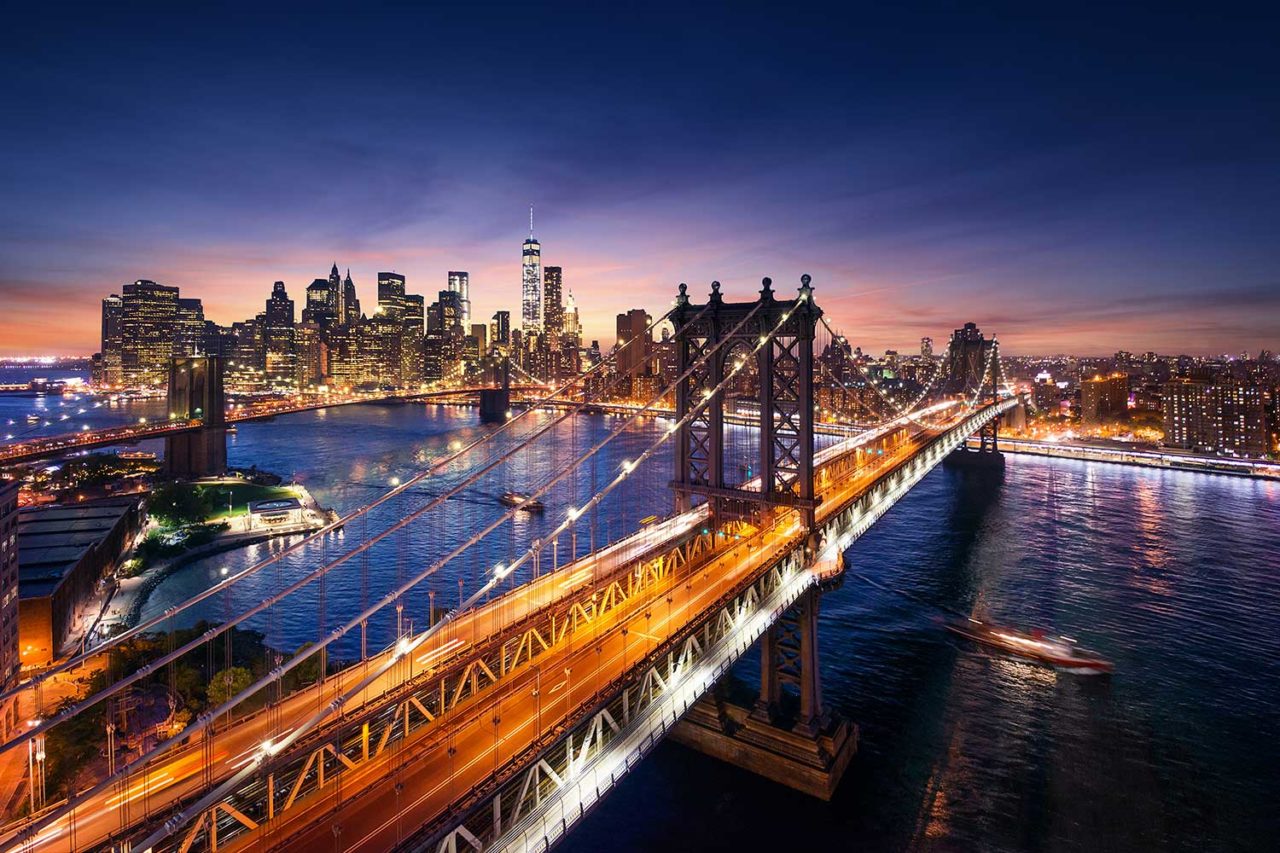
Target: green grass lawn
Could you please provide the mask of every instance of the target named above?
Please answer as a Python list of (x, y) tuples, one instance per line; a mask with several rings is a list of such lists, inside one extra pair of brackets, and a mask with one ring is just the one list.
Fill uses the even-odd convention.
[[(202, 487), (210, 491), (214, 497), (214, 512), (208, 516), (207, 521), (214, 522), (231, 517), (245, 515), (248, 511), (248, 504), (257, 501), (281, 498), (297, 498), (298, 494), (291, 488), (284, 486), (265, 486), (248, 483), (227, 483), (225, 484), (202, 484)], [(230, 491), (231, 511), (228, 512), (228, 492)]]

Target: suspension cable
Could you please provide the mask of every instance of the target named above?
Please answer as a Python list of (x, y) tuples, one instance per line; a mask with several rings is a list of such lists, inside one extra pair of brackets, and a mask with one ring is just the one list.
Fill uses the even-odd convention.
[[(909, 404), (905, 406), (894, 399), (864, 370), (860, 364), (845, 353), (845, 358), (863, 377), (883, 400), (897, 410), (898, 416), (910, 418), (922, 427), (928, 425), (915, 419), (912, 414), (930, 392), (937, 381), (945, 372), (941, 363), (935, 365), (935, 370), (919, 395)], [(831, 327), (824, 316), (820, 320), (829, 333), (834, 337), (841, 337)], [(852, 393), (846, 384), (828, 371), (831, 376), (839, 382), (845, 391)]]
[[(0, 702), (16, 694), (39, 685), (45, 681), (156, 627), (165, 621), (212, 597), (218, 593), (357, 519), (416, 485), (431, 475), (501, 435), (540, 406), (551, 402), (604, 368), (610, 359), (614, 359), (638, 338), (633, 338), (615, 348), (590, 369), (557, 388), (493, 430), (431, 464), (428, 468), (387, 491), (373, 501), (350, 512), (290, 545), (155, 616), (112, 637), (94, 648), (86, 650), (0, 693)], [(642, 336), (650, 333), (675, 312), (673, 308), (651, 323)], [(360, 552), (354, 550), (338, 558), (334, 565), (340, 564)], [(0, 745), (0, 755), (5, 751)]]
[[(587, 404), (585, 397), (557, 419), (537, 429), (521, 442), (422, 507), (295, 582), (283, 591), (230, 620), (215, 626), (183, 646), (40, 723), (0, 746), (1, 755), (74, 715), (150, 674), (157, 666), (162, 666), (227, 631), (368, 549), (459, 492), (497, 465), (526, 448), (549, 429)], [(233, 583), (259, 571), (322, 536), (366, 514), (468, 452), (492, 440), (522, 418), (604, 367), (606, 358), (596, 366), (538, 401), (514, 418), (455, 452), (359, 509), (328, 525), (306, 538), (210, 587), (178, 606), (173, 607), (95, 648), (77, 655), (33, 678), (0, 694), (0, 700), (39, 685), (54, 675), (72, 668), (90, 658), (107, 652), (129, 639), (155, 627), (202, 601), (228, 589)], [(673, 309), (649, 325), (649, 331), (671, 316)], [(609, 355), (614, 356), (633, 342), (634, 337)], [(642, 366), (638, 363), (631, 371), (615, 380), (615, 384)]]
[[(361, 692), (405, 656), (413, 653), (424, 642), (467, 610), (531, 556), (540, 546), (533, 546), (509, 567), (499, 565), (492, 570), (490, 579), (457, 608), (413, 639), (403, 638), (396, 643), (391, 657), (341, 696), (335, 698), (279, 741), (260, 751), (241, 769), (195, 803), (174, 815), (136, 848), (149, 849), (185, 823), (187, 812), (200, 812), (222, 799), (257, 769), (269, 757), (287, 748)], [(678, 421), (673, 424), (632, 463), (579, 509), (572, 512), (547, 538), (554, 538), (616, 488), (634, 468), (646, 460), (682, 426), (699, 414), (745, 365), (745, 358)], [(673, 388), (677, 388), (717, 350), (731, 339), (759, 309), (758, 303), (729, 333), (722, 337), (674, 382), (665, 388), (587, 453), (528, 497), (521, 506), (535, 499), (597, 453)], [(462, 553), (514, 515), (520, 507), (513, 507), (503, 516), (418, 575), (408, 583), (325, 640), (327, 644), (427, 577), (458, 554)], [(751, 351), (756, 352), (771, 341), (791, 315), (788, 310), (768, 333), (761, 336)], [(222, 706), (233, 705), (262, 687), (261, 680)]]
[[(307, 647), (305, 652), (274, 668), (268, 674), (215, 709), (205, 712), (178, 736), (162, 742), (122, 767), (112, 776), (71, 798), (59, 809), (43, 818), (30, 831), (37, 831), (85, 799), (91, 797), (146, 762), (158, 757), (199, 731), (258, 691), (278, 681), (285, 674), (352, 630), (377, 612), (400, 598), (419, 583), (491, 531), (507, 521), (527, 503), (573, 471), (589, 457), (584, 457), (516, 507), (510, 509), (483, 531), (446, 557), (367, 608), (356, 618)], [(334, 563), (319, 568), (288, 586), (284, 590), (145, 666), (107, 688), (46, 720), (14, 739), (0, 746), (0, 754), (62, 722), (142, 678), (273, 605), (325, 574), (334, 567)], [(509, 449), (430, 502), (343, 556), (342, 561), (362, 552), (387, 535), (403, 528), (429, 510), (464, 490), (481, 476), (509, 459), (532, 442), (588, 404), (586, 398), (539, 428), (522, 444)], [(666, 394), (668, 389), (663, 389), (644, 409), (629, 418), (605, 440), (610, 440)], [(645, 366), (639, 362), (628, 371), (617, 376), (602, 390), (606, 392)], [(681, 327), (681, 332), (700, 319), (711, 306), (707, 305)], [(655, 326), (670, 316), (670, 311), (649, 327)], [(617, 347), (612, 355), (624, 348)]]

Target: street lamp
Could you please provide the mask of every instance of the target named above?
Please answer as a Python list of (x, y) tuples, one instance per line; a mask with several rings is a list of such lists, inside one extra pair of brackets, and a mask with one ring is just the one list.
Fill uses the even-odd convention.
[(45, 736), (41, 733), (28, 741), (29, 785), (29, 800), (31, 811), (35, 812), (43, 807), (45, 799), (45, 762), (46, 758), (45, 743)]

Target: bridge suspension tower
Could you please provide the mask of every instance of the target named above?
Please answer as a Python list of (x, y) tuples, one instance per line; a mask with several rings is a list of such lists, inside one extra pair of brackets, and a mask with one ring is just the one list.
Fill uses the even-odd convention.
[[(819, 502), (814, 485), (814, 342), (823, 312), (814, 301), (810, 275), (803, 275), (795, 298), (779, 300), (766, 277), (755, 302), (726, 302), (716, 281), (705, 304), (692, 304), (682, 283), (671, 319), (676, 326), (677, 374), (688, 377), (676, 387), (676, 468), (672, 483), (677, 511), (687, 511), (700, 495), (710, 506), (713, 526), (736, 519), (757, 522), (780, 507), (795, 509), (810, 536), (806, 551), (810, 560), (820, 548), (814, 519)], [(818, 797), (829, 799), (856, 746), (856, 729), (823, 706), (817, 646), (818, 588), (811, 588), (761, 638), (761, 680), (758, 698), (751, 710), (728, 705), (723, 696), (707, 696), (675, 731), (677, 741)], [(740, 485), (728, 482), (725, 463), (725, 376), (754, 351), (756, 360), (759, 448), (757, 476)], [(790, 691), (796, 707), (783, 710)]]

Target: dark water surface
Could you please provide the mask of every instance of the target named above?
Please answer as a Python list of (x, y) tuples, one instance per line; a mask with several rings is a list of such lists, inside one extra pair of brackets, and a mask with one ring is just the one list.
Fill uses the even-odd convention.
[[(78, 392), (70, 395), (23, 392), (0, 392), (0, 444), (44, 438), (81, 431), (85, 425), (94, 430), (136, 423), (141, 416), (152, 420), (166, 418), (166, 403), (164, 399), (111, 400), (109, 396)], [(87, 374), (81, 371), (35, 367), (0, 367), (0, 384), (24, 384), (38, 377), (50, 380), (87, 379)], [(27, 421), (30, 414), (40, 419), (35, 424)]]
[[(861, 748), (832, 804), (819, 803), (672, 744), (664, 745), (571, 835), (564, 851), (731, 850), (1275, 850), (1280, 767), (1280, 484), (1011, 455), (999, 481), (947, 469), (935, 470), (848, 552), (848, 565), (909, 598), (851, 578), (823, 599), (820, 633), (826, 703), (861, 726)], [(233, 466), (255, 465), (305, 483), (321, 503), (344, 511), (364, 503), (427, 459), (479, 431), (474, 409), (404, 405), (347, 407), (242, 425), (229, 450)], [(495, 498), (506, 489), (530, 489), (621, 421), (601, 415), (574, 419), (555, 430), (556, 441), (439, 509), (331, 575), (324, 592), (324, 622), (331, 630), (396, 581), (420, 570), (502, 511)], [(919, 599), (1070, 635), (1117, 662), (1110, 679), (1074, 676), (987, 655), (944, 634)], [(440, 602), (457, 602), (458, 588), (551, 527), (666, 427), (665, 420), (639, 424), (549, 496), (547, 514), (501, 530), (431, 578)], [(623, 533), (648, 514), (669, 512), (670, 458), (663, 452), (597, 513), (580, 521), (577, 550)], [(197, 614), (213, 618), (240, 610), (365, 535), (358, 525), (326, 545), (300, 554)], [(145, 608), (154, 615), (281, 544), (276, 543), (195, 563), (164, 581)], [(316, 637), (318, 589), (254, 623), (277, 648), (295, 647)], [(457, 478), (445, 473), (373, 516), (369, 530), (403, 517)], [(737, 430), (729, 466), (744, 466), (751, 457), (751, 434)], [(426, 590), (407, 598), (402, 618), (421, 623), (428, 606)], [(390, 613), (371, 628), (370, 649), (394, 636)], [(355, 633), (341, 644), (340, 657), (360, 654)]]

